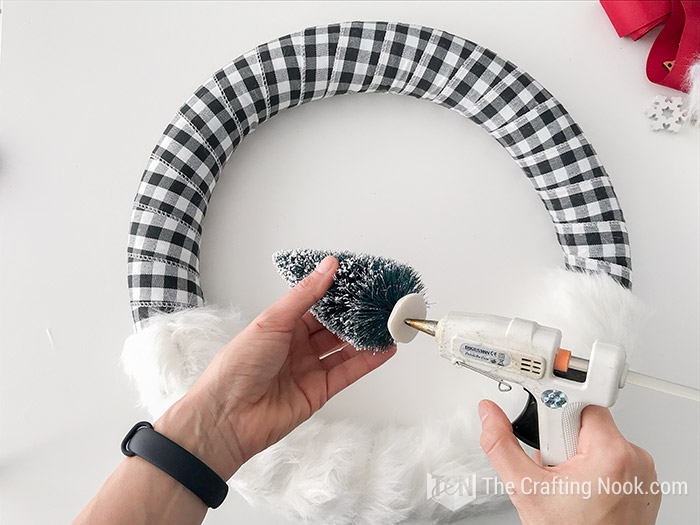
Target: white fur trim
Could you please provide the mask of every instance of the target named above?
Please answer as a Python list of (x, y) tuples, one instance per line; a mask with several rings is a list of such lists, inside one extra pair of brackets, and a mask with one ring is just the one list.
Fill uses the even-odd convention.
[(581, 272), (559, 269), (546, 272), (539, 287), (542, 292), (535, 318), (539, 324), (554, 327), (562, 331), (562, 346), (570, 350), (577, 356), (588, 357), (594, 340), (599, 339), (620, 344), (625, 347), (629, 359), (635, 348), (638, 335), (643, 325), (651, 315), (649, 309), (627, 289), (621, 286), (607, 274), (589, 274)]
[(139, 390), (141, 403), (154, 418), (158, 418), (191, 387), (221, 348), (246, 326), (236, 308), (225, 309), (210, 307), (200, 307), (181, 311), (171, 314), (152, 317), (145, 328), (126, 339), (122, 355), (122, 364), (128, 375), (134, 379)]
[(697, 127), (700, 126), (700, 54), (688, 70), (686, 77), (686, 84), (688, 88), (688, 118), (692, 125)]
[[(310, 523), (397, 523), (408, 518), (432, 521), (486, 511), (506, 501), (504, 496), (486, 495), (482, 478), (496, 475), (479, 446), (480, 425), (475, 410), (458, 411), (451, 420), (430, 419), (410, 427), (373, 428), (360, 422), (324, 420), (318, 413), (279, 442), (248, 461), (230, 481), (230, 485), (252, 504), (270, 506), (289, 516)], [(136, 381), (144, 405), (156, 417), (186, 392), (221, 347), (244, 327), (237, 312), (206, 307), (152, 318), (147, 328), (129, 338), (126, 343), (123, 358), (125, 369)], [(579, 355), (588, 355), (592, 342), (598, 338), (623, 343), (631, 352), (639, 328), (646, 318), (646, 310), (634, 296), (607, 275), (595, 275), (559, 270), (548, 273), (540, 290), (544, 290), (537, 320), (542, 324), (559, 328), (564, 332), (564, 345)], [(426, 476), (454, 460), (477, 476), (477, 499), (455, 513), (426, 497)]]
[(304, 423), (283, 440), (255, 457), (241, 468), (231, 481), (231, 486), (252, 504), (273, 506), (289, 517), (312, 523), (337, 524), (384, 524), (397, 523), (409, 518), (432, 522), (440, 519), (457, 518), (458, 514), (428, 498), (426, 492), (427, 476), (454, 460), (468, 472), (477, 474), (476, 499), (461, 509), (458, 515), (475, 514), (499, 506), (506, 500), (505, 496), (487, 495), (483, 478), (497, 475), (478, 445), (481, 428), (475, 409), (456, 413), (453, 420), (431, 420), (408, 427), (392, 426), (374, 429), (356, 422), (344, 421), (329, 422), (317, 416)]

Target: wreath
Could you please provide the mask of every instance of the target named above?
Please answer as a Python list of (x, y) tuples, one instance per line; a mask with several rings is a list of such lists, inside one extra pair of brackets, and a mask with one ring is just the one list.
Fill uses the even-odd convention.
[[(607, 338), (631, 347), (643, 311), (631, 292), (631, 261), (626, 223), (609, 177), (594, 150), (564, 107), (529, 74), (482, 46), (443, 31), (420, 26), (382, 22), (353, 22), (308, 28), (256, 47), (213, 74), (178, 110), (150, 155), (133, 205), (128, 250), (128, 283), (136, 333), (126, 341), (122, 363), (136, 381), (143, 403), (155, 418), (184, 394), (204, 370), (215, 353), (243, 327), (239, 312), (207, 304), (200, 283), (199, 250), (203, 219), (220, 173), (244, 138), (280, 111), (314, 100), (344, 94), (370, 92), (406, 95), (431, 101), (465, 116), (482, 127), (507, 150), (529, 179), (551, 217), (566, 269), (550, 273), (545, 310), (537, 320), (564, 329), (566, 346), (585, 356), (595, 338)], [(252, 503), (274, 504), (276, 508), (307, 521), (330, 523), (381, 523), (401, 521), (407, 517), (437, 519), (447, 510), (425, 496), (425, 474), (455, 459), (477, 475), (477, 483), (494, 473), (478, 445), (480, 427), (475, 410), (447, 420), (427, 421), (414, 426), (373, 428), (356, 422), (325, 420), (317, 414), (281, 441), (245, 463), (229, 483)], [(478, 492), (464, 512), (473, 512), (504, 499)]]

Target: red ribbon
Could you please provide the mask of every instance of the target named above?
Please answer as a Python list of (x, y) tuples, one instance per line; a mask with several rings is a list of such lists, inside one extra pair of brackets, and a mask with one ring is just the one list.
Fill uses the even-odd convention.
[(652, 45), (646, 67), (648, 79), (652, 82), (682, 91), (689, 91), (685, 79), (688, 69), (700, 54), (700, 0), (599, 0), (620, 37), (629, 36), (635, 41), (660, 23), (666, 24)]

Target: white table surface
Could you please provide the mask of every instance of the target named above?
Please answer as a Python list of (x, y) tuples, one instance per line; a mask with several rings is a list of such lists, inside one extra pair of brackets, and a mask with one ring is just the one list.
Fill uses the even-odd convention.
[[(485, 45), (529, 71), (564, 104), (584, 130), (611, 174), (631, 232), (636, 295), (655, 310), (631, 362), (634, 369), (698, 387), (699, 375), (699, 132), (687, 129), (679, 135), (651, 132), (642, 111), (654, 95), (677, 93), (649, 83), (643, 74), (646, 56), (656, 31), (637, 42), (618, 38), (598, 2), (465, 2), (199, 3), (5, 2), (2, 11), (2, 54), (0, 62), (0, 335), (0, 390), (2, 426), (0, 437), (0, 522), (13, 524), (60, 523), (73, 518), (120, 460), (119, 440), (134, 421), (147, 417), (118, 364), (122, 342), (131, 331), (126, 278), (126, 244), (131, 203), (150, 151), (177, 107), (214, 71), (258, 44), (305, 27), (354, 19), (402, 21), (443, 29)], [(364, 251), (408, 261), (423, 272), (437, 314), (456, 309), (525, 316), (532, 301), (533, 283), (545, 268), (563, 264), (551, 224), (532, 187), (504, 150), (477, 126), (437, 106), (405, 97), (366, 95), (323, 100), (282, 114), (247, 139), (226, 169), (208, 214), (202, 248), (203, 284), (209, 301), (238, 304), (251, 316), (286, 290), (268, 258), (279, 247), (322, 247)], [(426, 338), (401, 351), (389, 365), (338, 396), (324, 410), (329, 417), (409, 423), (430, 412), (447, 413), (463, 402), (453, 392), (479, 380), (465, 371), (452, 371)], [(627, 386), (613, 411), (626, 437), (653, 453), (661, 480), (687, 481), (689, 495), (665, 497), (658, 523), (699, 523), (699, 417), (697, 405)], [(234, 494), (206, 523), (287, 523), (272, 509), (254, 509)], [(502, 513), (468, 520), (477, 524), (518, 522), (513, 508)]]

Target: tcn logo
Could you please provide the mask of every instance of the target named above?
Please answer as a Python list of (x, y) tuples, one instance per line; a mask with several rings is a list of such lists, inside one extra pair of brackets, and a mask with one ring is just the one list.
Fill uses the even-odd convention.
[(427, 473), (427, 499), (431, 499), (435, 501), (454, 512), (472, 501), (476, 498), (476, 474), (471, 472), (457, 462), (452, 461), (441, 468), (431, 473)]

